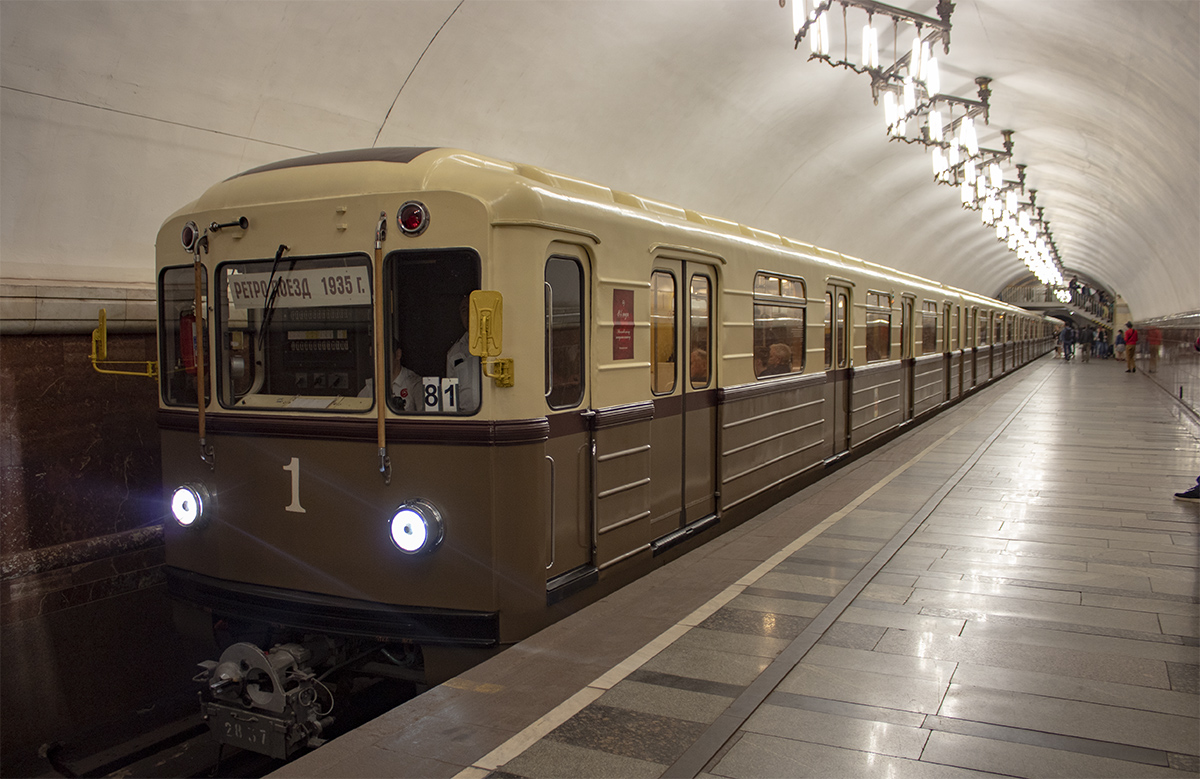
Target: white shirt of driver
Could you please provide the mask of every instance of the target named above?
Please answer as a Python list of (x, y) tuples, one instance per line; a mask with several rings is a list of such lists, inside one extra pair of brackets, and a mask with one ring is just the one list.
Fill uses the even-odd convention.
[(460, 412), (469, 413), (477, 410), (480, 397), (480, 382), (479, 357), (470, 354), (468, 344), (469, 333), (465, 332), (447, 352), (446, 363), (446, 377), (459, 379), (457, 404)]

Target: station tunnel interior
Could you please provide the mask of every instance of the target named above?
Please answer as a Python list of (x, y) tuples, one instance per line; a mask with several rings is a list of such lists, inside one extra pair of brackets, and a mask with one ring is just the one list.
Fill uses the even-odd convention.
[[(156, 585), (156, 525), (162, 521), (153, 381), (93, 375), (86, 359), (98, 307), (107, 307), (115, 358), (154, 360), (154, 240), (163, 219), (215, 183), (258, 165), (318, 152), (375, 147), (440, 146), (521, 162), (710, 214), (993, 297), (1032, 278), (1018, 257), (961, 201), (958, 189), (934, 183), (929, 148), (889, 138), (868, 77), (809, 59), (809, 41), (794, 42), (791, 0), (672, 0), (557, 2), (553, 0), (277, 1), (6, 0), (0, 4), (0, 348), (4, 494), (0, 518), (5, 628), (82, 603)], [(1200, 5), (1192, 0), (960, 0), (954, 4), (949, 52), (938, 52), (943, 93), (976, 100), (980, 76), (991, 80), (987, 122), (978, 124), (979, 145), (1000, 150), (1012, 130), (1006, 176), (1014, 179), (1018, 162), (1052, 235), (1064, 269), (1121, 296), (1120, 313), (1140, 322), (1200, 313)], [(936, 16), (937, 0), (911, 0), (908, 11)], [(66, 690), (28, 692), (63, 706)], [(834, 2), (836, 41), (843, 8)], [(53, 645), (53, 636), (38, 635), (33, 645)]]

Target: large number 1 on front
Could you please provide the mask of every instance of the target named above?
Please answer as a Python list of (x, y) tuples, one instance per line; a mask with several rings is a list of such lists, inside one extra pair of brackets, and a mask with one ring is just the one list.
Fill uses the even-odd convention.
[(285, 511), (299, 513), (306, 513), (305, 509), (300, 505), (299, 494), (300, 460), (296, 457), (292, 457), (288, 465), (282, 467), (282, 469), (291, 473), (291, 504), (285, 507)]

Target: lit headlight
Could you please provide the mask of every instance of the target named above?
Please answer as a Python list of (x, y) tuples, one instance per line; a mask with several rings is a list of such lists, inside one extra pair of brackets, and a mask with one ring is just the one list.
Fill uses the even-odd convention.
[(185, 484), (176, 488), (171, 497), (171, 511), (174, 518), (181, 526), (188, 527), (194, 526), (204, 519), (210, 498), (208, 491), (202, 484)]
[(444, 533), (442, 519), (439, 511), (426, 500), (416, 499), (400, 505), (390, 520), (389, 528), (392, 541), (402, 552), (409, 554), (419, 554), (431, 551), (441, 543)]

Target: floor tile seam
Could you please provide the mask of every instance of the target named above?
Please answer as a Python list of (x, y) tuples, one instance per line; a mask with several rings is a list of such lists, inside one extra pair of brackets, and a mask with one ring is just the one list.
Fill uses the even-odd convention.
[[(925, 520), (979, 461), (1010, 424), (1016, 419), (1055, 372), (1049, 369), (1036, 385), (975, 449), (966, 460), (855, 578), (772, 663), (722, 716), (662, 775), (663, 779), (679, 779), (683, 777), (695, 777), (791, 670), (800, 663), (808, 652), (897, 551), (907, 543)], [(922, 453), (922, 457), (964, 426), (957, 427)], [(981, 411), (972, 422), (984, 415)]]
[(1038, 747), (1140, 764), (1167, 767), (1169, 750), (1057, 733), (944, 715), (930, 715), (921, 727), (931, 732), (941, 732)]
[[(963, 574), (963, 581), (979, 581), (983, 583), (1002, 583), (1010, 586), (1076, 592), (1082, 595), (1104, 595), (1143, 600), (1153, 600), (1176, 603), (1200, 604), (1200, 597), (1162, 593), (1156, 593), (1151, 590), (1131, 590), (1119, 588), (1109, 588), (1065, 582), (1057, 582), (1032, 579), (1013, 579), (1009, 577), (997, 577)], [(1099, 577), (1103, 574), (1092, 574)], [(1139, 609), (1126, 609), (1135, 611)]]
[(1070, 623), (1057, 620), (1049, 620), (1011, 615), (999, 615), (984, 609), (962, 609), (927, 607), (918, 612), (922, 616), (979, 621), (966, 614), (985, 614), (989, 623), (1083, 635), (1091, 635), (1175, 646), (1185, 646), (1182, 635), (1149, 632), (1104, 625), (1090, 625), (1086, 623)]
[[(1075, 698), (1062, 694), (1053, 694), (1046, 692), (1034, 692), (1024, 689), (1014, 689), (977, 683), (957, 682), (951, 677), (951, 686), (966, 687), (995, 692), (1027, 695), (1057, 701), (1104, 706), (1140, 713), (1169, 717), (1176, 717), (1188, 720), (1197, 720), (1197, 727), (1200, 728), (1200, 708), (1195, 709), (1191, 714), (1168, 711), (1158, 708), (1149, 708), (1145, 705), (1131, 705), (1108, 703), (1104, 701)], [(1162, 693), (1163, 694), (1190, 697), (1195, 703), (1199, 697), (1194, 693), (1188, 693), (1162, 688), (1145, 687), (1119, 682), (1095, 682), (1106, 686), (1125, 687), (1133, 688), (1129, 695)], [(977, 664), (961, 663), (958, 665), (967, 665), (977, 667), (986, 667)], [(961, 716), (954, 719), (966, 719)], [(956, 668), (955, 677), (959, 673)]]

